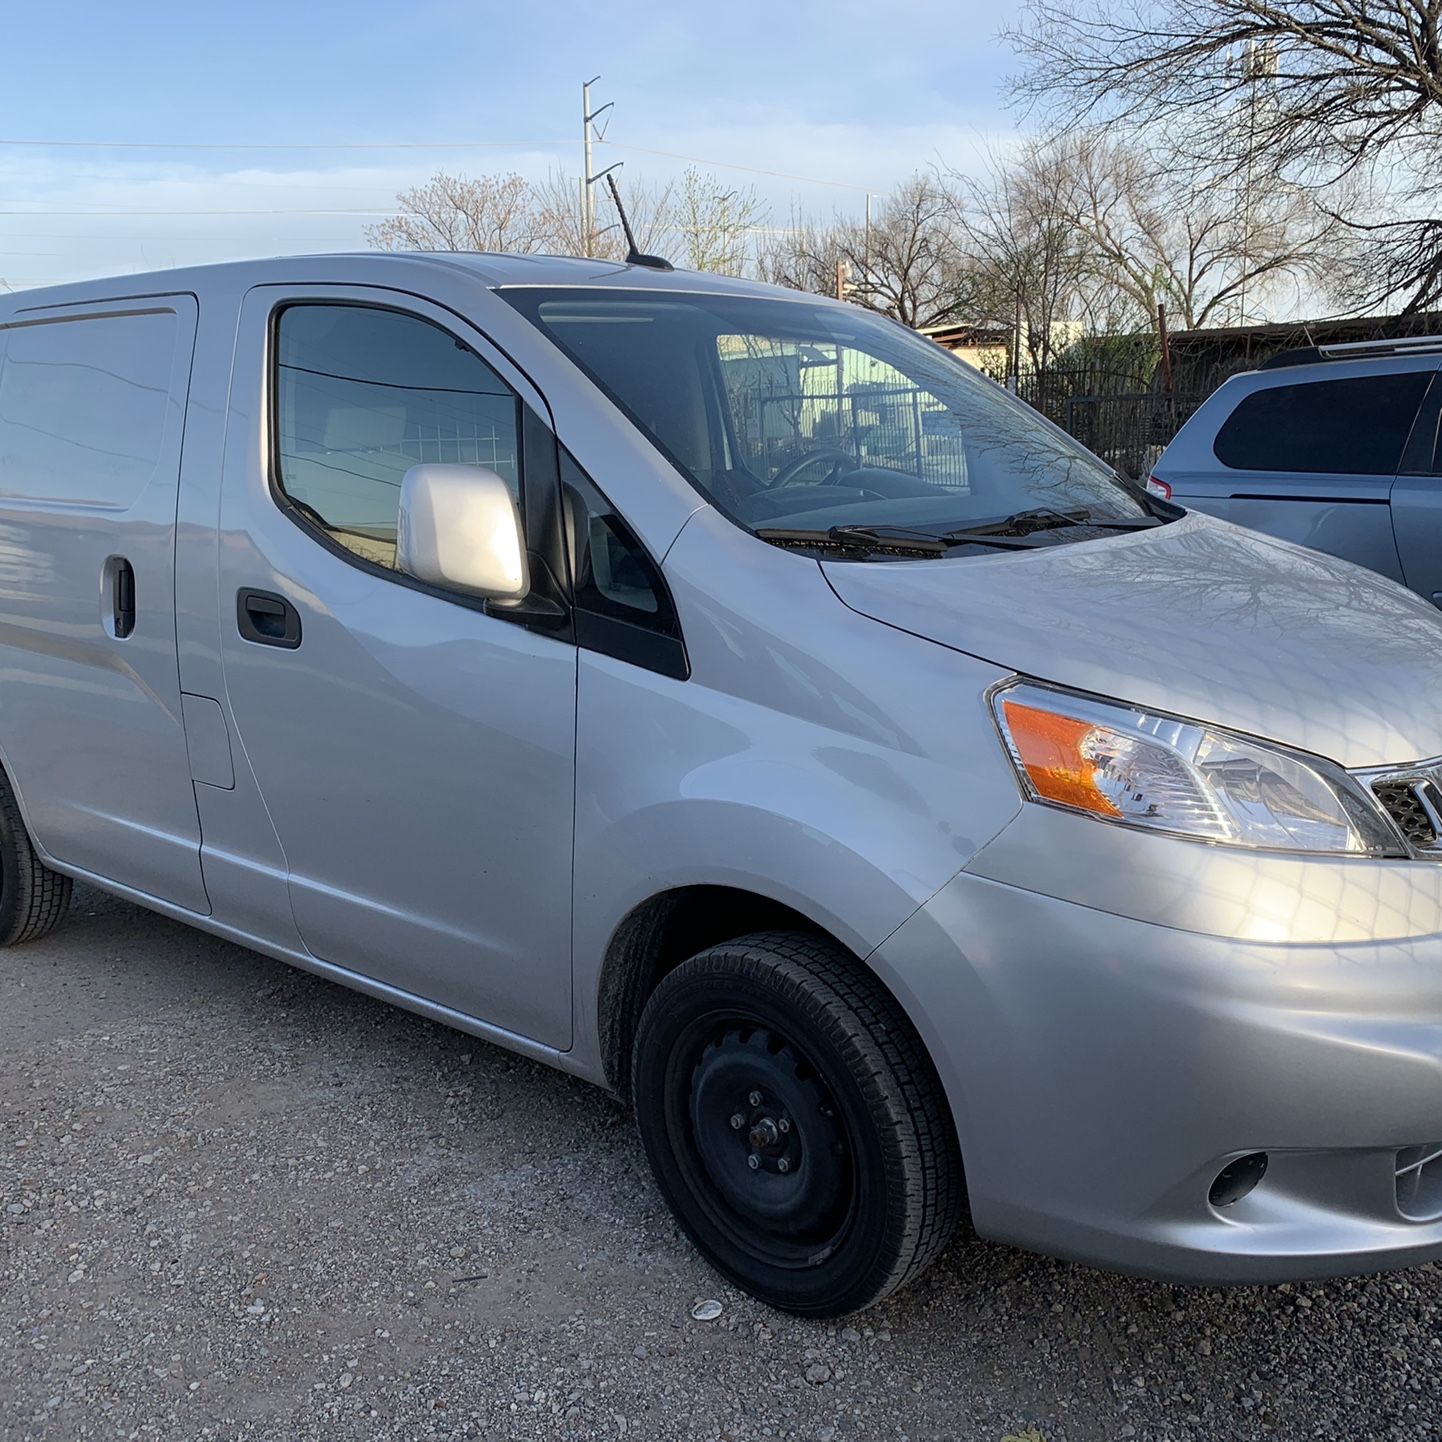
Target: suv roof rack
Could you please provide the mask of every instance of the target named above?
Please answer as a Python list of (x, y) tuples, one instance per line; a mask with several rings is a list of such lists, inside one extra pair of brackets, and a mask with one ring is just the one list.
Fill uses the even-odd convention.
[(1261, 363), (1260, 371), (1322, 362), (1392, 355), (1423, 354), (1442, 350), (1442, 336), (1432, 335), (1316, 345), (1296, 348), (1278, 352)]

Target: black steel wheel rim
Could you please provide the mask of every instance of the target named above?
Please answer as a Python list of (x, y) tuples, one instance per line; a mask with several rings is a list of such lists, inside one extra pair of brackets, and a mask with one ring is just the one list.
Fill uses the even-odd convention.
[(765, 1266), (793, 1269), (812, 1267), (840, 1248), (855, 1222), (861, 1182), (854, 1129), (843, 1105), (804, 1050), (772, 1020), (731, 1010), (709, 1012), (686, 1024), (669, 1052), (665, 1078), (666, 1126), (682, 1184), (708, 1225), (734, 1247)]

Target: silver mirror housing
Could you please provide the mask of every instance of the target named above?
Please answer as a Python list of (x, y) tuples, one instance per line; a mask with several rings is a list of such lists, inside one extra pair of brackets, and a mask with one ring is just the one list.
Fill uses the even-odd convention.
[(444, 588), (497, 600), (518, 601), (527, 595), (530, 584), (520, 514), (504, 480), (490, 468), (460, 464), (417, 464), (406, 471), (401, 484), (397, 538), (397, 567), (415, 578)]

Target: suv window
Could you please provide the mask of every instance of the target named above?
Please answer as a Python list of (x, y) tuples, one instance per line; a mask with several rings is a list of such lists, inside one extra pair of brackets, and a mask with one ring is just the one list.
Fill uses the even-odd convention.
[(1386, 475), (1395, 475), (1420, 403), (1432, 376), (1427, 371), (1363, 376), (1272, 387), (1256, 391), (1243, 399), (1220, 429), (1212, 448), (1223, 465), (1240, 470)]
[(407, 469), (422, 462), (475, 464), (496, 470), (520, 501), (519, 398), (475, 352), (446, 330), (416, 316), (370, 306), (303, 303), (289, 306), (278, 316), (275, 378), (278, 481), (287, 499), (334, 540), (367, 561), (394, 568), (400, 484)]

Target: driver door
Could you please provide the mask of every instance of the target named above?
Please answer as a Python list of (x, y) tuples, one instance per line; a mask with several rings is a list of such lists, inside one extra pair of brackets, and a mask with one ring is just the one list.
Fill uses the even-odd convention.
[(219, 557), (223, 664), (235, 726), (285, 855), (295, 924), (312, 955), (384, 985), (561, 1050), (571, 1044), (570, 917), (577, 657), (574, 644), (480, 601), (426, 586), (394, 568), (400, 477), (420, 460), (486, 465), (508, 481), (523, 510), (534, 509), (531, 490), (554, 484), (555, 447), (538, 394), (457, 317), (408, 295), (350, 287), (260, 287), (243, 302), (239, 355), (265, 362), (239, 365), (231, 413), (263, 415), (267, 444), (242, 436), (229, 449), (222, 490)]

